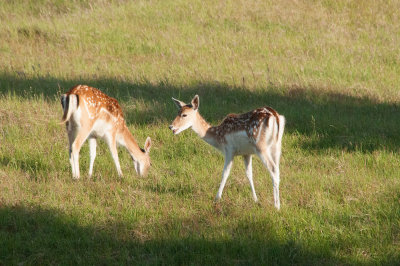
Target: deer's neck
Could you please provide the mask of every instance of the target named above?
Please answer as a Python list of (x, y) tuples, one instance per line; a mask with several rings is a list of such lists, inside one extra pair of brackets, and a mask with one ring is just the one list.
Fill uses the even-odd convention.
[(122, 140), (123, 140), (120, 144), (126, 148), (133, 159), (135, 161), (141, 161), (144, 156), (144, 154), (137, 143), (135, 139), (127, 127), (128, 126), (124, 126), (124, 128), (121, 134)]
[(192, 128), (199, 137), (203, 139), (206, 135), (207, 131), (210, 127), (210, 126), (206, 120), (197, 112), (196, 114), (196, 118), (194, 123), (192, 126)]
[(192, 128), (197, 134), (197, 135), (209, 144), (219, 149), (220, 147), (218, 140), (215, 134), (210, 129), (212, 128), (210, 124), (197, 112), (196, 116), (197, 116), (196, 120), (192, 127)]

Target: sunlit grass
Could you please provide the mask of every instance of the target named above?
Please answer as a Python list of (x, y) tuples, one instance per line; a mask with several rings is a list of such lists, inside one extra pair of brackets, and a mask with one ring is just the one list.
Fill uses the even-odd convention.
[[(398, 264), (400, 260), (399, 150), (400, 142), (399, 106), (400, 64), (398, 1), (102, 1), (2, 1), (0, 10), (0, 43), (0, 264), (304, 264)], [(258, 159), (253, 162), (255, 186), (261, 204), (253, 203), (241, 158), (236, 158), (220, 203), (213, 203), (223, 167), (223, 157), (189, 130), (174, 137), (167, 127), (177, 113), (171, 96), (188, 102), (195, 94), (200, 94), (200, 112), (210, 123), (218, 124), (226, 114), (243, 112), (269, 104), (287, 118), (281, 165), (281, 212), (273, 208), (272, 184), (267, 172)], [(59, 96), (75, 84), (86, 84), (99, 88), (120, 101), (129, 128), (142, 148), (147, 135), (152, 138), (152, 170), (147, 178), (138, 177), (127, 152), (120, 148), (119, 155), (124, 178), (119, 179), (107, 147), (103, 142), (99, 146), (92, 179), (87, 178), (89, 159), (87, 144), (82, 148), (80, 159), (81, 179), (73, 182), (69, 163), (65, 128), (59, 122), (62, 114)]]

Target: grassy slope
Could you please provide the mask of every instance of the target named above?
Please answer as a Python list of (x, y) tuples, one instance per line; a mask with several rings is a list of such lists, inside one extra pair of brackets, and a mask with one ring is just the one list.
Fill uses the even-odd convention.
[[(397, 1), (189, 1), (41, 1), (35, 4), (22, 0), (0, 3), (0, 93), (0, 263), (50, 264), (149, 263), (296, 264), (399, 264), (400, 258), (399, 132), (400, 36), (399, 5)], [(281, 212), (274, 211), (270, 178), (258, 159), (254, 164), (255, 185), (262, 204), (253, 204), (241, 160), (237, 157), (220, 204), (212, 203), (219, 184), (224, 159), (189, 131), (173, 137), (167, 126), (176, 113), (171, 96), (188, 101), (196, 93), (200, 95), (200, 112), (214, 125), (228, 112), (243, 112), (262, 105), (270, 105), (286, 116), (287, 122), (281, 167)], [(154, 167), (147, 178), (137, 178), (127, 152), (120, 150), (120, 159), (125, 178), (119, 180), (105, 144), (99, 147), (93, 177), (90, 181), (84, 175), (78, 183), (71, 180), (65, 129), (57, 123), (62, 115), (58, 96), (76, 83), (85, 83), (99, 88), (121, 101), (130, 128), (142, 146), (147, 135), (153, 138), (152, 158)], [(88, 168), (88, 150), (86, 145), (81, 152), (81, 169), (84, 174)]]

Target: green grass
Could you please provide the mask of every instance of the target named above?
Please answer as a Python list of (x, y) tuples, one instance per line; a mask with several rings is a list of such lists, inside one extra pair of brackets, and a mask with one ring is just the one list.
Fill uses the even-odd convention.
[[(79, 0), (71, 1), (34, 1), (20, 0), (0, 2), (0, 190), (0, 264), (40, 265), (45, 264), (183, 264), (346, 265), (350, 264), (395, 265), (400, 264), (400, 122), (400, 26), (398, 1), (144, 1)], [(261, 204), (253, 203), (241, 158), (236, 158), (220, 203), (212, 203), (221, 179), (224, 158), (189, 130), (175, 137), (167, 127), (177, 113), (171, 96), (188, 102), (197, 93), (200, 97), (200, 113), (215, 125), (228, 113), (240, 113), (265, 105), (273, 107), (287, 117), (281, 165), (281, 211), (274, 210), (271, 180), (258, 158), (254, 163), (255, 188)], [(127, 123), (142, 148), (147, 135), (152, 138), (152, 168), (147, 178), (138, 177), (127, 152), (121, 149), (119, 153), (124, 179), (118, 177), (109, 152), (104, 142), (99, 146), (92, 179), (87, 178), (89, 155), (87, 144), (80, 153), (81, 180), (73, 182), (69, 163), (65, 128), (59, 124), (62, 114), (59, 96), (75, 84), (89, 84), (118, 99), (124, 111)]]

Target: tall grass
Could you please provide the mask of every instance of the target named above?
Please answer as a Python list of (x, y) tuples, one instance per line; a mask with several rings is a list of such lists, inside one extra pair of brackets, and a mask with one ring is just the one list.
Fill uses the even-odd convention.
[[(398, 1), (108, 1), (30, 1), (21, 0), (0, 2), (0, 238), (0, 264), (329, 264), (398, 264), (400, 260), (400, 182), (398, 176), (400, 161), (398, 154), (400, 143), (399, 106), (400, 62)], [(167, 126), (177, 113), (170, 96), (188, 101), (196, 94), (200, 94), (200, 113), (215, 125), (227, 114), (244, 112), (267, 104), (287, 117), (281, 166), (281, 212), (273, 208), (272, 185), (266, 170), (257, 159), (254, 163), (255, 188), (261, 204), (253, 203), (241, 159), (237, 158), (220, 203), (213, 203), (223, 167), (223, 157), (189, 131), (174, 137)], [(71, 177), (65, 129), (59, 123), (61, 115), (60, 94), (77, 84), (86, 84), (99, 88), (119, 101), (123, 108), (128, 126), (142, 147), (147, 136), (153, 139), (151, 155), (153, 165), (148, 178), (139, 178), (126, 151), (120, 150), (119, 155), (124, 178), (119, 179), (106, 145), (99, 145), (92, 179), (87, 179), (89, 149), (84, 145), (80, 158), (82, 178), (74, 182)]]

